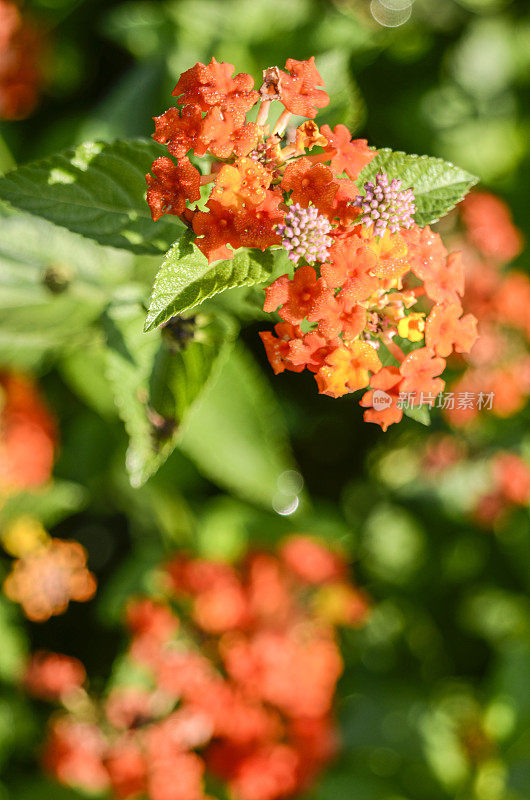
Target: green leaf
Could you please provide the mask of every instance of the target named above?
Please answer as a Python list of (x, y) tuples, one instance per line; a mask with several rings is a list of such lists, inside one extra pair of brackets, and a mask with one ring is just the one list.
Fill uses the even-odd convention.
[(359, 128), (365, 119), (365, 109), (359, 88), (352, 76), (349, 62), (350, 52), (345, 49), (335, 49), (319, 55), (317, 59), (318, 69), (330, 98), (330, 103), (319, 114), (319, 125), (326, 123), (333, 127), (339, 124), (344, 124), (352, 131)]
[(415, 221), (421, 227), (434, 223), (446, 214), (460, 202), (479, 179), (466, 171), (442, 159), (426, 156), (409, 155), (405, 153), (388, 149), (382, 149), (369, 165), (362, 170), (357, 182), (360, 188), (366, 181), (372, 181), (377, 174), (386, 173), (390, 179), (395, 178), (402, 180), (404, 187), (412, 187), (415, 193), (416, 207)]
[(193, 234), (188, 233), (175, 243), (168, 253), (155, 279), (145, 325), (145, 331), (152, 330), (173, 316), (181, 314), (215, 295), (228, 289), (270, 282), (277, 273), (289, 271), (289, 262), (283, 249), (265, 251), (242, 249), (237, 252), (233, 259), (225, 260), (209, 265), (207, 259), (192, 242)]
[(130, 279), (133, 266), (133, 255), (105, 248), (41, 219), (7, 211), (0, 207), (0, 363), (31, 367), (50, 351), (70, 348), (84, 336), (91, 325), (103, 310), (114, 287)]
[(270, 509), (272, 503), (279, 490), (278, 478), (286, 469), (293, 469), (294, 460), (289, 444), (280, 408), (267, 381), (251, 356), (242, 346), (238, 345), (224, 364), (216, 380), (210, 386), (188, 416), (179, 446), (197, 465), (204, 474), (219, 485), (234, 492), (243, 498)]
[(47, 527), (52, 527), (63, 519), (79, 511), (87, 502), (87, 491), (80, 485), (70, 481), (54, 480), (51, 483), (35, 490), (18, 492), (5, 499), (0, 510), (0, 524), (4, 525), (8, 522), (23, 515), (29, 515), (37, 518)]
[(37, 778), (33, 777), (25, 780), (17, 780), (12, 787), (13, 795), (21, 800), (86, 800), (87, 796), (85, 792), (78, 792), (73, 789), (69, 788), (43, 778)]
[(166, 152), (162, 147), (148, 140), (134, 139), (111, 143), (89, 142), (51, 157), (22, 166), (9, 172), (0, 179), (0, 197), (18, 209), (31, 213), (103, 244), (135, 252), (157, 254), (165, 251), (184, 231), (183, 223), (175, 217), (166, 215), (156, 223), (152, 221), (145, 198), (146, 186), (145, 177), (153, 160)]
[[(237, 334), (237, 327), (233, 319), (218, 314), (216, 318), (197, 318), (197, 323), (201, 324), (200, 331), (195, 334), (195, 340), (185, 344), (183, 349), (172, 347), (170, 328), (165, 329), (167, 345), (159, 348), (154, 360), (149, 384), (150, 403), (153, 409), (166, 419), (175, 420), (179, 425), (184, 418), (187, 411), (192, 405), (210, 376), (214, 364), (226, 345), (231, 345)], [(178, 320), (176, 324), (177, 329), (188, 325), (192, 327), (195, 322), (193, 317), (190, 322)]]
[(127, 456), (127, 466), (133, 486), (139, 487), (156, 471), (172, 452), (180, 436), (182, 422), (233, 342), (237, 329), (230, 319), (220, 317), (214, 320), (204, 317), (198, 320), (194, 340), (179, 350), (172, 348), (165, 329), (163, 340), (159, 332), (142, 333), (142, 310), (138, 302), (123, 301), (112, 304), (106, 314), (105, 325), (107, 337), (107, 375), (111, 383), (118, 412), (125, 424), (130, 440)]
[(20, 626), (14, 606), (4, 598), (0, 596), (0, 635), (2, 643), (0, 650), (0, 680), (5, 681), (13, 681), (19, 678), (24, 668), (27, 652), (27, 646), (23, 630)]
[(105, 343), (102, 334), (98, 331), (97, 335), (91, 337), (90, 341), (83, 345), (82, 353), (76, 348), (62, 357), (58, 367), (62, 377), (65, 381), (81, 400), (105, 419), (111, 419), (116, 416), (116, 410), (110, 385), (105, 375), (106, 357), (107, 356)]
[(407, 407), (403, 407), (403, 411), (404, 415), (426, 426), (431, 426), (430, 407), (427, 405), (421, 405), (419, 406)]

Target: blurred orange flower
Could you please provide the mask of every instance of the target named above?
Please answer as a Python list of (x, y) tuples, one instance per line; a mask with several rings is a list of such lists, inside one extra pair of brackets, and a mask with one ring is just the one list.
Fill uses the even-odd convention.
[(9, 372), (0, 372), (0, 491), (10, 491), (39, 486), (43, 484), (49, 479), (53, 465), (56, 434), (54, 421), (38, 394), (35, 386), (29, 378)]
[(20, 603), (27, 617), (34, 622), (44, 622), (52, 616), (64, 613), (70, 601), (86, 602), (92, 598), (96, 590), (96, 579), (86, 566), (86, 550), (78, 542), (51, 539), (48, 545), (42, 547), (15, 561), (12, 570), (5, 580), (3, 586), (6, 596), (14, 602)]

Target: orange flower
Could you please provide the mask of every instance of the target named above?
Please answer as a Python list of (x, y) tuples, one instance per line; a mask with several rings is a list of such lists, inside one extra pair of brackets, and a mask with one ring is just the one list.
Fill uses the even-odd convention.
[(345, 287), (344, 293), (348, 295), (351, 300), (356, 301), (364, 300), (374, 291), (378, 284), (377, 279), (373, 276), (373, 271), (377, 264), (377, 256), (373, 251), (366, 247), (362, 237), (355, 235), (337, 240), (330, 250), (329, 262), (322, 265), (321, 274), (329, 286), (334, 288)]
[(500, 452), (495, 457), (493, 464), (494, 476), (500, 490), (506, 499), (510, 502), (517, 505), (526, 505), (530, 499), (530, 467), (521, 457), (514, 453), (506, 452)]
[(515, 258), (521, 251), (523, 243), (522, 233), (514, 226), (510, 210), (502, 200), (489, 193), (476, 191), (469, 194), (462, 203), (460, 208), (471, 242), (486, 256), (506, 262)]
[(355, 180), (364, 167), (369, 164), (378, 152), (368, 147), (367, 140), (360, 139), (352, 140), (350, 132), (346, 126), (339, 124), (333, 130), (327, 125), (321, 126), (321, 132), (328, 141), (325, 151), (331, 158), (331, 167), (336, 175), (346, 173), (350, 179)]
[(327, 356), (325, 365), (317, 373), (316, 378), (320, 393), (336, 397), (355, 391), (366, 386), (369, 381), (369, 372), (378, 372), (382, 366), (379, 358), (375, 350), (370, 344), (358, 340), (353, 342), (346, 342), (338, 347)]
[(44, 622), (52, 616), (64, 613), (71, 599), (84, 603), (92, 598), (96, 590), (96, 580), (86, 567), (86, 551), (78, 542), (52, 539), (49, 544), (16, 561), (11, 572), (4, 581), (4, 592), (8, 598), (21, 604), (26, 615), (31, 621)]
[(248, 155), (250, 151), (254, 150), (257, 146), (258, 140), (262, 130), (256, 123), (250, 122), (233, 131), (231, 136), (232, 148), (235, 155), (239, 157)]
[(424, 395), (424, 402), (429, 402), (425, 399), (426, 395), (437, 395), (444, 390), (445, 383), (442, 379), (435, 377), (441, 374), (445, 367), (445, 359), (438, 357), (434, 357), (432, 350), (425, 347), (413, 351), (406, 356), (400, 366), (400, 372), (403, 377), (401, 391), (405, 394), (413, 396), (415, 400), (420, 400), (419, 395)]
[(365, 393), (360, 401), (360, 405), (368, 409), (363, 414), (365, 422), (378, 423), (385, 433), (389, 425), (400, 422), (403, 415), (402, 407), (398, 406), (400, 385), (402, 378), (399, 368), (394, 366), (384, 367), (370, 380), (371, 389)]
[(494, 310), (499, 316), (501, 321), (526, 332), (530, 339), (530, 324), (528, 310), (530, 306), (530, 281), (527, 275), (516, 271), (511, 271), (504, 276), (500, 286), (495, 287), (495, 292), (488, 299), (493, 302)]
[(200, 174), (187, 158), (179, 159), (176, 166), (168, 157), (160, 157), (153, 162), (151, 169), (154, 177), (147, 173), (146, 180), (148, 185), (147, 198), (153, 220), (158, 220), (163, 214), (180, 215), (184, 212), (188, 200), (192, 202), (200, 200)]
[(331, 206), (339, 185), (333, 179), (333, 173), (331, 169), (321, 164), (312, 165), (308, 158), (303, 157), (288, 165), (285, 170), (281, 185), (282, 190), (286, 192), (291, 191), (291, 201), (305, 207), (312, 203), (322, 212)]
[(53, 419), (41, 400), (33, 383), (28, 378), (12, 373), (0, 373), (0, 491), (9, 491), (40, 486), (50, 478), (53, 465), (56, 440), (56, 431)]
[(281, 283), (279, 287), (282, 292), (287, 288), (287, 297), (278, 313), (284, 320), (293, 324), (298, 324), (307, 317), (311, 318), (319, 301), (323, 295), (327, 291), (323, 279), (317, 279), (315, 268), (308, 266), (303, 266), (296, 271), (292, 280), (287, 283), (280, 278)]
[(318, 127), (313, 121), (307, 121), (297, 128), (295, 142), (297, 153), (303, 153), (307, 149), (311, 150), (313, 147), (318, 146), (323, 147), (327, 144), (327, 140), (325, 136), (323, 136)]
[(393, 234), (387, 229), (383, 235), (379, 237), (374, 237), (369, 234), (363, 236), (366, 243), (366, 247), (376, 254), (377, 258), (377, 263), (373, 268), (373, 273), (379, 278), (391, 280), (397, 279), (401, 277), (410, 270), (410, 265), (407, 257), (408, 251), (406, 242), (400, 234)]
[(462, 262), (462, 254), (459, 252), (452, 252), (447, 258), (444, 264), (437, 264), (433, 269), (431, 273), (426, 275), (424, 279), (424, 285), (427, 296), (437, 303), (453, 304), (460, 305), (460, 297), (464, 292), (464, 270)]
[(259, 334), (263, 342), (267, 356), (275, 374), (281, 374), (286, 368), (296, 372), (300, 372), (304, 369), (305, 364), (294, 366), (290, 360), (290, 343), (303, 335), (300, 328), (284, 322), (275, 326), (276, 337), (270, 331), (262, 332)]
[(326, 92), (316, 87), (323, 86), (324, 83), (315, 65), (315, 60), (312, 56), (308, 61), (298, 61), (294, 59), (288, 59), (286, 65), (289, 75), (281, 71), (281, 101), (287, 110), (295, 114), (312, 119), (317, 115), (317, 109), (325, 107), (329, 102), (329, 97)]
[(404, 229), (400, 233), (407, 243), (408, 255), (411, 270), (422, 281), (431, 276), (444, 267), (447, 252), (439, 234), (432, 231), (428, 225), (421, 230), (416, 224), (409, 229)]
[(243, 156), (232, 165), (223, 165), (217, 175), (210, 199), (218, 202), (224, 206), (239, 209), (244, 205), (257, 206), (265, 201), (267, 190), (270, 184), (272, 176), (263, 166), (252, 159)]
[(181, 105), (197, 105), (204, 111), (208, 111), (213, 107), (217, 107), (221, 112), (230, 114), (238, 128), (242, 124), (246, 113), (259, 99), (258, 92), (253, 90), (254, 82), (250, 75), (241, 73), (233, 77), (234, 66), (228, 63), (218, 62), (213, 57), (207, 66), (200, 62), (182, 74), (173, 91), (173, 96), (179, 97)]
[(327, 338), (337, 336), (342, 332), (345, 338), (351, 340), (356, 339), (364, 329), (367, 321), (367, 313), (365, 308), (357, 304), (346, 295), (340, 293), (336, 298), (332, 293), (324, 307), (321, 303), (318, 308), (318, 331)]
[(352, 181), (348, 179), (335, 178), (335, 182), (338, 187), (332, 203), (327, 212), (330, 218), (339, 221), (340, 225), (345, 226), (350, 226), (355, 224), (356, 219), (360, 216), (361, 212), (359, 208), (353, 205), (352, 201), (358, 196), (358, 189)]
[(340, 343), (339, 339), (332, 340), (313, 331), (291, 340), (289, 344), (288, 355), (291, 370), (296, 371), (305, 367), (313, 372), (317, 372), (323, 365), (328, 354), (337, 347)]
[(454, 349), (458, 352), (469, 352), (477, 337), (477, 319), (469, 313), (461, 318), (462, 310), (461, 306), (452, 304), (453, 305), (435, 305), (432, 309), (426, 322), (425, 333), (426, 344), (439, 356), (448, 357)]

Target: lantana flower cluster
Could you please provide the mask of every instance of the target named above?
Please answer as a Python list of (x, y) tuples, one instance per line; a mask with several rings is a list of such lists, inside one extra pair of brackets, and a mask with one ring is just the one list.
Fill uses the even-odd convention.
[(12, 120), (25, 118), (32, 112), (37, 102), (43, 79), (41, 63), (43, 37), (35, 26), (24, 17), (17, 3), (10, 0), (0, 0), (0, 119)]
[[(314, 372), (319, 392), (334, 397), (368, 388), (360, 403), (366, 408), (365, 419), (385, 428), (401, 419), (404, 395), (409, 404), (432, 404), (445, 383), (440, 377), (450, 352), (468, 352), (476, 337), (476, 322), (472, 314), (463, 315), (464, 276), (460, 253), (448, 254), (438, 234), (414, 224), (415, 203), (413, 189), (382, 173), (358, 186), (359, 175), (377, 154), (363, 139), (353, 139), (344, 125), (318, 127), (313, 118), (329, 101), (313, 57), (306, 61), (287, 60), (285, 72), (274, 66), (265, 70), (263, 83), (257, 91), (250, 75), (233, 75), (234, 66), (222, 63), (198, 64), (181, 75), (173, 93), (180, 104), (156, 118), (155, 140), (166, 145), (171, 157), (157, 158), (148, 177), (147, 199), (155, 220), (165, 213), (180, 216), (195, 232), (197, 245), (210, 261), (232, 258), (238, 246), (262, 249), (284, 247), (295, 273), (282, 275), (266, 289), (265, 312), (278, 312), (281, 319), (273, 332), (261, 334), (273, 371)], [(210, 174), (202, 175), (188, 158), (188, 153), (214, 158)], [(272, 101), (278, 101), (285, 108), (275, 123), (268, 122)], [(204, 208), (197, 208), (203, 187), (212, 184)], [(292, 114), (308, 118), (296, 128), (289, 127)], [(254, 122), (248, 122), (245, 115), (258, 104)]]
[(237, 566), (198, 558), (177, 557), (162, 569), (159, 596), (131, 599), (126, 614), (131, 641), (119, 672), (137, 677), (112, 683), (102, 699), (89, 696), (81, 663), (63, 655), (38, 653), (29, 664), (24, 684), (36, 696), (61, 702), (66, 708), (52, 719), (43, 758), (45, 766), (61, 783), (120, 799), (145, 797), (151, 800), (206, 800), (205, 781), (237, 800), (273, 800), (291, 797), (310, 787), (337, 749), (337, 733), (332, 713), (333, 697), (342, 666), (334, 628), (341, 624), (361, 625), (367, 614), (367, 600), (348, 580), (343, 559), (317, 541), (298, 534), (283, 541), (278, 554), (257, 551)]
[[(467, 196), (453, 216), (449, 235), (462, 252), (466, 279), (465, 310), (477, 317), (480, 335), (471, 352), (458, 364), (460, 376), (451, 387), (451, 391), (470, 400), (480, 392), (494, 396), (491, 412), (500, 417), (511, 417), (523, 408), (530, 393), (530, 318), (528, 312), (530, 305), (530, 279), (526, 273), (506, 266), (522, 252), (524, 238), (513, 222), (509, 208), (501, 199), (487, 192), (477, 191)], [(452, 425), (461, 426), (477, 421), (479, 409), (472, 401), (447, 410), (447, 416)]]

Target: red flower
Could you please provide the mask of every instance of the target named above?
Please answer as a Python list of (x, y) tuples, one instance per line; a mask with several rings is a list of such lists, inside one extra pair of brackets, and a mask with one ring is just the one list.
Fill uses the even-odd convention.
[(275, 227), (283, 220), (283, 213), (278, 207), (283, 200), (282, 192), (267, 190), (263, 201), (253, 207), (246, 208), (234, 218), (234, 227), (238, 235), (241, 246), (258, 248), (264, 250), (281, 242)]
[(180, 105), (197, 105), (204, 111), (209, 111), (212, 107), (216, 107), (222, 112), (228, 113), (235, 121), (236, 127), (240, 127), (243, 123), (245, 115), (259, 99), (258, 92), (253, 90), (254, 82), (250, 75), (241, 73), (233, 77), (234, 66), (228, 63), (218, 62), (213, 58), (207, 66), (200, 62), (182, 74), (173, 91), (173, 96), (180, 98)]
[(190, 150), (194, 150), (197, 155), (203, 155), (207, 148), (200, 142), (200, 135), (202, 123), (202, 114), (199, 106), (185, 106), (181, 111), (173, 106), (160, 116), (154, 117), (155, 127), (154, 140), (162, 144), (166, 144), (170, 153), (180, 159), (184, 158)]
[(153, 162), (151, 169), (154, 176), (147, 174), (146, 179), (148, 185), (147, 198), (153, 220), (158, 220), (163, 214), (180, 215), (184, 212), (188, 200), (193, 202), (200, 199), (200, 174), (187, 158), (179, 159), (176, 166), (172, 160), (166, 157), (160, 157)]
[(240, 237), (235, 227), (235, 217), (234, 210), (224, 206), (214, 200), (210, 200), (207, 204), (209, 212), (197, 211), (193, 217), (193, 229), (199, 238), (194, 241), (199, 248), (208, 259), (209, 263), (219, 259), (231, 259), (234, 255), (234, 251), (227, 248), (228, 243), (234, 248), (240, 247)]
[(293, 574), (303, 581), (312, 584), (320, 584), (338, 580), (343, 578), (345, 573), (345, 566), (343, 561), (326, 547), (315, 540), (303, 535), (295, 535), (286, 539), (280, 551), (281, 557)]
[(23, 680), (24, 686), (29, 693), (35, 696), (48, 701), (60, 699), (82, 686), (86, 677), (86, 672), (81, 662), (74, 658), (56, 653), (43, 651), (37, 651), (32, 656), (26, 667)]
[(63, 783), (91, 792), (101, 792), (107, 790), (109, 783), (109, 777), (103, 763), (106, 741), (96, 724), (76, 720), (65, 717), (56, 719), (52, 722), (43, 756), (43, 763), (46, 769), (58, 778)]
[(151, 638), (160, 643), (164, 642), (171, 638), (177, 630), (178, 622), (167, 605), (155, 602), (149, 599), (140, 599), (129, 602), (126, 611), (126, 619), (129, 630), (134, 636), (145, 636)]
[(119, 800), (124, 800), (144, 794), (147, 788), (147, 766), (146, 759), (139, 742), (130, 737), (124, 737), (116, 742), (108, 751), (105, 758), (105, 766), (108, 772), (115, 797)]
[(352, 140), (350, 132), (346, 126), (339, 124), (333, 130), (327, 125), (321, 126), (321, 132), (329, 142), (324, 151), (331, 157), (331, 166), (336, 175), (340, 175), (345, 171), (350, 179), (355, 180), (364, 167), (369, 164), (378, 152), (368, 147), (367, 140), (360, 139)]
[(36, 105), (43, 80), (43, 70), (42, 66), (43, 48), (42, 34), (21, 14), (17, 5), (9, 0), (0, 0), (0, 118), (11, 120), (23, 119), (33, 111)]
[(329, 97), (326, 92), (316, 87), (322, 86), (324, 83), (315, 65), (315, 60), (313, 56), (307, 61), (297, 61), (289, 58), (285, 64), (289, 74), (281, 73), (281, 101), (287, 110), (295, 114), (312, 119), (317, 115), (317, 109), (325, 107), (329, 102)]

